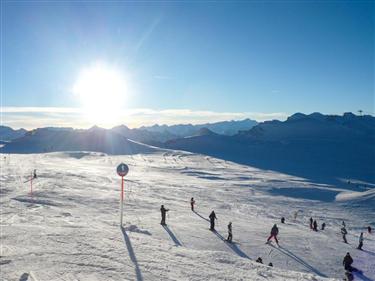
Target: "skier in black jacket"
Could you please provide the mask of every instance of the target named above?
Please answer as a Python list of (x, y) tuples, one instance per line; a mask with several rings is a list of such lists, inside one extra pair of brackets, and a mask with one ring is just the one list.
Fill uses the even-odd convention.
[(351, 258), (349, 251), (344, 258), (343, 261), (343, 263), (345, 270), (352, 272), (353, 271), (353, 267), (351, 266), (353, 262), (352, 256)]
[(162, 217), (161, 221), (161, 225), (166, 225), (166, 212), (170, 211), (168, 210), (170, 209), (166, 209), (163, 204), (162, 206), (161, 204), (160, 212), (161, 210), (161, 217)]
[(346, 238), (347, 232), (346, 228), (344, 227), (341, 228), (341, 232), (344, 242), (344, 243), (348, 243)]
[(213, 230), (211, 231), (215, 230), (215, 219), (217, 219), (216, 216), (215, 212), (213, 210), (209, 216), (210, 222), (210, 230)]
[(364, 240), (363, 236), (363, 232), (362, 231), (359, 237), (359, 244), (357, 248), (357, 249), (362, 250), (363, 244), (363, 240)]
[(313, 225), (313, 229), (314, 231), (318, 231), (318, 225), (316, 220), (314, 220)]
[(232, 222), (229, 222), (228, 227), (228, 235), (227, 240), (228, 242), (232, 242)]

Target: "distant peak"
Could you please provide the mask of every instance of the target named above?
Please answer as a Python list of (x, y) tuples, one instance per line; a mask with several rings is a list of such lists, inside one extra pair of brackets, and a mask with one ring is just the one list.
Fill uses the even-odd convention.
[(129, 127), (125, 126), (127, 125), (122, 124), (121, 125), (113, 127), (112, 129), (123, 130), (130, 130)]
[(204, 128), (200, 128), (195, 135), (196, 136), (200, 136), (215, 135), (215, 133), (209, 129), (205, 127)]
[(343, 117), (347, 119), (354, 118), (357, 116), (351, 112), (345, 112), (343, 115)]
[(297, 112), (297, 113), (294, 114), (287, 118), (287, 121), (298, 120), (304, 119), (308, 116), (302, 113)]
[(87, 130), (90, 131), (104, 130), (104, 129), (96, 125), (93, 126), (89, 129)]

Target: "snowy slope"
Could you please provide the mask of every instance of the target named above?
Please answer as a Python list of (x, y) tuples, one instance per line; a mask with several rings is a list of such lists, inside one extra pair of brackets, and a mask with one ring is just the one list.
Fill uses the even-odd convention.
[[(161, 151), (146, 155), (110, 156), (100, 153), (78, 152), (21, 155), (16, 153), (1, 159), (1, 280), (40, 280), (282, 280), (322, 280), (326, 277), (343, 279), (342, 259), (348, 250), (354, 258), (356, 266), (364, 272), (356, 280), (375, 280), (375, 235), (365, 235), (364, 252), (356, 250), (358, 234), (369, 224), (375, 227), (374, 212), (366, 204), (352, 208), (348, 196), (344, 203), (312, 200), (310, 195), (318, 192), (338, 194), (346, 190), (311, 182), (301, 178), (240, 165), (206, 156), (175, 151)], [(119, 228), (119, 190), (120, 180), (115, 171), (116, 165), (123, 161), (131, 167), (125, 183), (124, 231)], [(280, 226), (280, 249), (264, 244), (272, 225), (279, 222), (281, 216), (286, 216), (286, 224)], [(309, 230), (307, 220), (311, 216), (327, 224), (327, 230), (316, 233)], [(210, 232), (206, 220), (212, 209), (218, 216), (217, 233)], [(340, 223), (345, 219), (349, 232), (349, 245), (342, 243), (339, 233)], [(233, 221), (234, 245), (221, 241), (226, 235), (226, 226), (229, 221)], [(28, 193), (30, 183), (24, 183), (35, 167), (39, 176), (33, 184), (34, 191), (32, 198)], [(168, 228), (160, 227), (160, 204), (170, 209), (167, 219)], [(260, 255), (266, 263), (273, 262), (273, 268), (253, 262)], [(196, 201), (196, 213), (190, 211), (189, 200), (193, 196)], [(295, 210), (301, 210), (295, 222), (292, 218)]]

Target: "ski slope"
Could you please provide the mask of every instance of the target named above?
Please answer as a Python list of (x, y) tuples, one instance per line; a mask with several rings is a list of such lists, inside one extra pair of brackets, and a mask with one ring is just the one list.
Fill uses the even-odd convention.
[[(208, 280), (328, 280), (332, 278), (342, 280), (344, 274), (342, 260), (346, 252), (350, 252), (355, 261), (353, 265), (364, 272), (355, 276), (356, 280), (375, 280), (375, 234), (369, 235), (365, 232), (364, 251), (356, 250), (359, 234), (369, 224), (375, 227), (374, 198), (369, 191), (365, 194), (366, 198), (361, 204), (350, 204), (352, 196), (357, 201), (361, 195), (341, 196), (341, 200), (333, 202), (313, 200), (320, 196), (339, 196), (343, 190), (322, 184), (315, 184), (304, 179), (269, 171), (252, 168), (205, 156), (177, 151), (161, 150), (155, 153), (126, 156), (111, 156), (101, 153), (74, 152), (39, 154), (1, 156), (1, 280)], [(120, 179), (114, 170), (120, 162), (128, 163), (130, 169), (125, 185), (124, 228), (119, 227), (119, 213)], [(264, 244), (274, 223), (278, 224), (280, 231), (280, 248)], [(325, 231), (314, 232), (309, 229), (308, 222), (310, 216), (316, 218), (320, 226), (323, 221), (327, 224)], [(209, 231), (208, 215), (214, 209), (218, 218), (216, 232)], [(347, 224), (349, 244), (344, 244), (339, 233), (343, 218)], [(160, 226), (160, 204), (168, 208), (167, 227)], [(233, 224), (234, 245), (223, 241), (227, 234), (227, 225), (230, 220)], [(29, 193), (30, 183), (24, 183), (30, 176), (33, 169), (37, 169), (38, 177), (33, 183), (33, 197)], [(266, 265), (272, 261), (274, 268), (253, 262), (260, 255)], [(191, 212), (189, 201), (192, 196), (196, 202), (196, 212)], [(293, 213), (299, 209), (298, 219), (293, 220)], [(286, 224), (279, 224), (281, 216), (286, 217)]]

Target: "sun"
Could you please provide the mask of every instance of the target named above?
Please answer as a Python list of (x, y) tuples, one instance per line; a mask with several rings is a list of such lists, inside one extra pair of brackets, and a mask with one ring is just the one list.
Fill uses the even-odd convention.
[(81, 104), (82, 109), (86, 118), (97, 125), (111, 125), (120, 121), (121, 110), (124, 104), (127, 92), (126, 82), (122, 73), (115, 68), (101, 63), (98, 63), (82, 70), (79, 75), (76, 82), (73, 87), (73, 92), (78, 98)]

